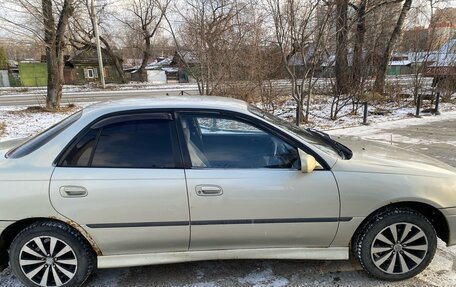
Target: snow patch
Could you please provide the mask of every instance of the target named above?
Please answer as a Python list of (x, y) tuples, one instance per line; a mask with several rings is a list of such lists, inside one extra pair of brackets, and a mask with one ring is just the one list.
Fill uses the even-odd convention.
[(11, 269), (9, 268), (7, 268), (0, 273), (0, 286), (5, 287), (23, 287), (23, 286), (14, 275)]
[(189, 284), (181, 286), (182, 287), (218, 287), (218, 285), (216, 283), (212, 282), (200, 282), (202, 283), (197, 283)]
[(107, 287), (113, 287), (118, 286), (121, 280), (128, 275), (128, 269), (124, 268), (126, 269), (115, 269), (97, 270), (95, 274), (89, 279), (89, 284), (87, 284), (88, 286)]
[(289, 285), (289, 280), (283, 277), (275, 276), (271, 268), (262, 271), (250, 273), (244, 277), (238, 279), (238, 282), (244, 284), (249, 284), (254, 287), (280, 287)]
[(450, 111), (443, 113), (439, 116), (432, 116), (430, 115), (419, 118), (411, 117), (413, 118), (400, 119), (392, 121), (387, 121), (385, 118), (385, 121), (381, 122), (372, 123), (366, 126), (348, 127), (341, 127), (332, 129), (328, 129), (327, 132), (333, 135), (350, 135), (355, 134), (360, 136), (364, 136), (378, 133), (378, 129), (394, 129), (403, 128), (416, 125), (420, 125), (435, 122), (447, 120), (451, 120), (456, 118), (456, 111)]
[(0, 140), (3, 141), (18, 138), (30, 137), (42, 131), (60, 121), (84, 107), (92, 103), (83, 103), (85, 104), (80, 104), (72, 110), (64, 112), (57, 112), (53, 113), (49, 112), (35, 112), (25, 111), (25, 107), (0, 107), (0, 123), (4, 124), (3, 134), (0, 133)]

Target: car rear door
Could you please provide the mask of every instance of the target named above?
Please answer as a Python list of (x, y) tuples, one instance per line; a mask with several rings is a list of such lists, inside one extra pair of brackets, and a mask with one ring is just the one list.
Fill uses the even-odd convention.
[(177, 140), (175, 124), (171, 113), (143, 113), (115, 115), (99, 120), (80, 134), (63, 155), (53, 173), (50, 186), (50, 196), (52, 204), (59, 213), (86, 228), (97, 242), (104, 255), (158, 252), (165, 251), (188, 251), (189, 237), (189, 212), (184, 172)]
[(336, 234), (339, 220), (339, 195), (335, 179), (330, 170), (321, 169), (307, 174), (301, 172), (297, 147), (294, 143), (247, 119), (235, 116), (209, 113), (180, 113), (180, 121), (182, 126), (181, 137), (185, 143), (183, 148), (188, 151), (188, 168), (186, 174), (191, 216), (191, 239), (190, 250), (254, 248), (287, 247), (328, 247)]

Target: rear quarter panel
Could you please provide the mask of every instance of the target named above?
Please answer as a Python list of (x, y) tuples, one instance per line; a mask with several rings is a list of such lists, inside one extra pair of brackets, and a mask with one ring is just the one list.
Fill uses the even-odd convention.
[(0, 220), (5, 221), (15, 221), (27, 218), (36, 217), (53, 217), (57, 215), (56, 211), (52, 207), (49, 200), (49, 182), (53, 169), (51, 165), (47, 167), (35, 165), (28, 162), (26, 158), (20, 159), (5, 159), (1, 154), (0, 167)]

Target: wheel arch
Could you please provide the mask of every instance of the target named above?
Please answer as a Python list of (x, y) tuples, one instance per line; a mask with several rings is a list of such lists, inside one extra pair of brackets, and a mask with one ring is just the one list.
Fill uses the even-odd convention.
[(32, 218), (28, 218), (16, 221), (3, 230), (3, 231), (0, 235), (0, 270), (2, 266), (6, 266), (8, 262), (8, 255), (7, 251), (15, 237), (24, 229), (28, 226), (37, 222), (44, 221), (57, 222), (62, 223), (68, 226), (72, 229), (79, 233), (85, 240), (87, 244), (91, 247), (94, 253), (98, 256), (102, 255), (101, 251), (97, 244), (87, 232), (79, 225), (74, 222), (70, 221), (65, 221), (55, 218), (37, 217)]
[(351, 241), (355, 238), (358, 233), (362, 228), (366, 222), (370, 220), (376, 213), (383, 211), (387, 209), (402, 207), (405, 208), (409, 208), (415, 211), (420, 213), (428, 219), (431, 223), (436, 231), (438, 237), (448, 244), (449, 240), (449, 226), (447, 221), (445, 217), (441, 211), (437, 208), (427, 203), (420, 202), (414, 201), (405, 201), (401, 202), (397, 202), (388, 204), (381, 207), (377, 209), (372, 212), (361, 222), (352, 236)]

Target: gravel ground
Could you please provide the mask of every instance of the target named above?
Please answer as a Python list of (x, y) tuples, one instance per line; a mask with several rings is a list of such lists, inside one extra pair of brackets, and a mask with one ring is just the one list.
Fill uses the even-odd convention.
[[(433, 261), (427, 269), (419, 275), (412, 279), (400, 282), (385, 282), (376, 280), (367, 276), (353, 259), (346, 261), (247, 260), (237, 261), (212, 261), (121, 269), (101, 270), (94, 274), (84, 286), (88, 287), (105, 287), (109, 286), (120, 287), (148, 286), (197, 287), (250, 286), (260, 287), (267, 286), (275, 287), (286, 286), (395, 286), (399, 287), (412, 286), (456, 286), (456, 247), (447, 248), (440, 240), (436, 255)], [(439, 117), (431, 117), (423, 119), (411, 119), (395, 122), (375, 124), (365, 127), (335, 130), (330, 132), (334, 135), (355, 135), (374, 140), (387, 142), (432, 156), (436, 157), (456, 167), (456, 113), (452, 112)], [(10, 269), (6, 269), (0, 275), (0, 287), (17, 287), (21, 286), (11, 273)]]

